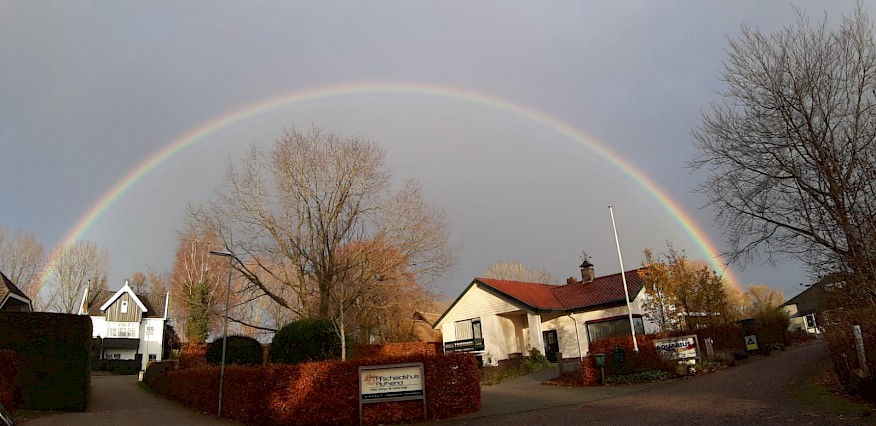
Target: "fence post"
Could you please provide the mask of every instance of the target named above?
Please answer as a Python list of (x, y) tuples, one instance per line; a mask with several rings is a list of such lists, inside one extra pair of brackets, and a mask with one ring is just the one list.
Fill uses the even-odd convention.
[(866, 357), (864, 347), (863, 341), (862, 332), (860, 325), (853, 325), (853, 331), (855, 339), (855, 343), (858, 357), (862, 372), (865, 378), (870, 376), (869, 368)]

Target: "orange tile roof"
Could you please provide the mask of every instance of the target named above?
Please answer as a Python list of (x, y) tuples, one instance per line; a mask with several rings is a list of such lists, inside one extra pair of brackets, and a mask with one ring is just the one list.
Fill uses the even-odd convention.
[[(624, 303), (624, 291), (621, 273), (596, 278), (588, 283), (577, 282), (563, 285), (555, 285), (484, 278), (476, 278), (475, 281), (492, 289), (535, 310), (561, 310), (565, 311), (580, 310), (607, 305)], [(631, 300), (642, 290), (644, 284), (636, 269), (625, 273)]]

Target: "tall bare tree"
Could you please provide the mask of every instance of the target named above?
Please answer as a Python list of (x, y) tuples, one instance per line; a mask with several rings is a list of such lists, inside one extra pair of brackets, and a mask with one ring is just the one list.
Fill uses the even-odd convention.
[(228, 267), (228, 260), (209, 254), (212, 249), (220, 248), (220, 244), (214, 233), (210, 230), (191, 225), (179, 235), (179, 243), (176, 254), (171, 281), (171, 297), (176, 303), (171, 315), (187, 342), (203, 343), (218, 324), (220, 306), (224, 300)]
[[(342, 248), (365, 241), (376, 241), (398, 252), (397, 259), (404, 259), (408, 272), (420, 283), (426, 285), (444, 273), (454, 262), (453, 253), (449, 247), (444, 213), (424, 200), (419, 185), (409, 180), (397, 192), (391, 189), (391, 175), (385, 164), (386, 151), (376, 144), (356, 138), (345, 138), (313, 129), (306, 134), (292, 129), (267, 152), (255, 147), (239, 166), (231, 165), (225, 183), (212, 203), (191, 213), (193, 218), (215, 229), (222, 244), (237, 256), (235, 267), (248, 284), (240, 290), (251, 298), (266, 296), (298, 317), (332, 317), (332, 291), (348, 270), (360, 270), (350, 257), (341, 261)], [(390, 262), (384, 265), (369, 263), (367, 270), (375, 276), (392, 275), (398, 266)], [(355, 258), (363, 262), (373, 262), (369, 255)]]
[(106, 289), (110, 270), (108, 252), (89, 241), (79, 240), (61, 249), (55, 260), (51, 273), (51, 299), (47, 305), (54, 311), (64, 313), (75, 313), (78, 309), (86, 288), (97, 289)]
[(692, 169), (708, 171), (708, 177), (700, 188), (717, 214), (717, 222), (724, 227), (729, 260), (745, 263), (762, 254), (768, 262), (791, 256), (804, 262), (813, 274), (844, 273), (849, 275), (847, 290), (854, 292), (857, 303), (871, 307), (876, 306), (876, 179), (876, 51), (872, 24), (859, 3), (857, 10), (832, 31), (825, 20), (814, 24), (800, 14), (795, 24), (769, 35), (743, 25), (739, 39), (731, 41), (723, 75), (727, 87), (693, 134), (698, 153), (691, 163)]
[(17, 230), (13, 232), (4, 226), (0, 226), (0, 270), (31, 299), (34, 304), (38, 305), (37, 297), (43, 285), (43, 281), (40, 272), (45, 262), (45, 252), (43, 246), (32, 233), (27, 233)]
[(539, 267), (530, 267), (520, 262), (512, 261), (504, 261), (491, 264), (484, 273), (484, 278), (540, 283), (553, 283), (554, 281), (550, 273), (543, 268)]

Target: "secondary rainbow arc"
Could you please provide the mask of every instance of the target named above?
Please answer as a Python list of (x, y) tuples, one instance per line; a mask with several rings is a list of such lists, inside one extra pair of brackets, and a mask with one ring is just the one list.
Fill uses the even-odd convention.
[[(291, 92), (248, 104), (243, 107), (212, 119), (175, 139), (139, 164), (100, 197), (63, 237), (59, 250), (82, 238), (87, 231), (110, 207), (139, 181), (166, 161), (181, 151), (209, 135), (242, 120), (279, 108), (321, 99), (362, 94), (405, 94), (446, 98), (492, 108), (541, 125), (579, 143), (594, 152), (624, 173), (653, 197), (662, 206), (696, 243), (698, 249), (707, 256), (711, 266), (716, 270), (721, 271), (729, 283), (739, 288), (739, 284), (732, 272), (726, 269), (717, 249), (706, 234), (676, 201), (662, 188), (650, 179), (634, 165), (610, 149), (566, 123), (530, 107), (486, 93), (449, 86), (408, 82), (355, 82), (341, 84), (318, 86)], [(42, 271), (42, 278), (46, 279), (57, 258), (57, 250)]]

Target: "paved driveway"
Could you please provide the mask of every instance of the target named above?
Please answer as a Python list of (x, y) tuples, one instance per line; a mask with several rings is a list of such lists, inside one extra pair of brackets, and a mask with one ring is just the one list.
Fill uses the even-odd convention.
[(828, 365), (825, 345), (821, 343), (800, 347), (753, 360), (736, 367), (691, 378), (639, 387), (620, 387), (618, 395), (600, 394), (600, 389), (607, 391), (611, 388), (551, 389), (547, 386), (538, 386), (536, 380), (513, 382), (482, 389), (483, 411), (459, 418), (444, 420), (440, 424), (493, 425), (513, 426), (518, 425), (653, 425), (683, 424), (688, 425), (821, 425), (876, 424), (876, 414), (872, 409), (848, 403), (838, 405), (830, 402), (834, 397), (807, 393), (811, 383)]
[(55, 414), (24, 421), (24, 426), (66, 426), (111, 425), (141, 426), (182, 425), (202, 426), (215, 425), (229, 426), (239, 424), (191, 410), (177, 403), (164, 399), (141, 387), (136, 376), (106, 376), (96, 375), (91, 378), (91, 395), (88, 411), (83, 413), (67, 413)]

